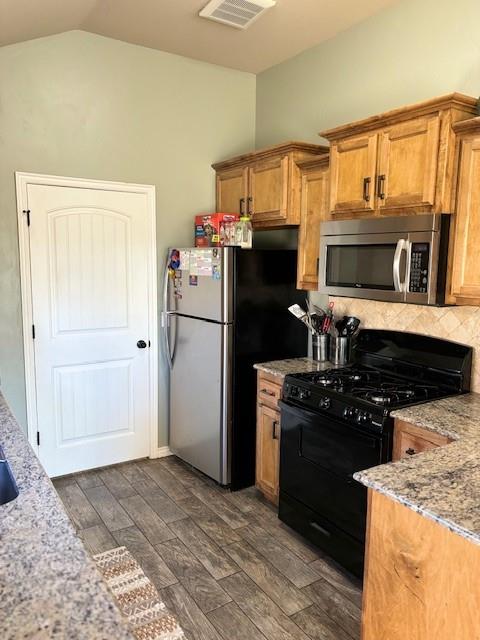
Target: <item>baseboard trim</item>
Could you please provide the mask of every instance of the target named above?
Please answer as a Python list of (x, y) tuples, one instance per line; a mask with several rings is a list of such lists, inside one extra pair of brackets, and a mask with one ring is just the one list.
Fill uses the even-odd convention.
[(151, 457), (152, 458), (161, 458), (173, 455), (168, 446), (164, 446), (156, 449), (154, 453)]

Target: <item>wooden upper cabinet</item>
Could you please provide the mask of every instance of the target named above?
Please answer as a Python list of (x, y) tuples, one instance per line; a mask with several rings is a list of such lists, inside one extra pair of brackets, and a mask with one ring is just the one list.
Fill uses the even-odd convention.
[(374, 187), (376, 172), (378, 133), (374, 132), (333, 143), (331, 149), (330, 202), (331, 215), (349, 212), (373, 212), (375, 203)]
[(241, 214), (246, 211), (248, 192), (248, 168), (240, 166), (217, 172), (216, 177), (216, 193), (217, 211), (227, 213), (236, 213)]
[(329, 149), (324, 146), (298, 142), (289, 142), (233, 158), (213, 165), (217, 175), (217, 211), (228, 213), (240, 212), (241, 198), (246, 197), (245, 211), (251, 215), (253, 226), (258, 229), (263, 228), (276, 228), (296, 226), (300, 223), (300, 171), (295, 162), (325, 153)]
[(439, 158), (440, 118), (437, 114), (429, 117), (419, 118), (392, 126), (383, 131), (380, 138), (380, 144), (377, 180), (375, 193), (379, 210), (400, 208), (414, 206), (422, 206), (433, 209), (435, 205), (437, 167)]
[(298, 235), (298, 251), (297, 288), (307, 290), (318, 290), (318, 262), (320, 238), (320, 223), (328, 218), (329, 168), (329, 157), (327, 154), (311, 160), (297, 162), (301, 175), (300, 212), (300, 223)]
[(457, 124), (459, 158), (455, 214), (455, 226), (452, 240), (453, 248), (453, 255), (451, 277), (451, 293), (456, 299), (457, 304), (480, 304), (480, 153), (480, 117)]
[(452, 125), (456, 122), (472, 118), (476, 111), (477, 99), (455, 93), (388, 112), (320, 133), (331, 143), (330, 211), (334, 217), (352, 218), (364, 215), (392, 215), (451, 212), (455, 158), (455, 135)]
[(249, 168), (249, 211), (252, 216), (252, 223), (286, 221), (288, 212), (289, 160), (288, 155), (271, 158), (266, 158), (253, 163)]

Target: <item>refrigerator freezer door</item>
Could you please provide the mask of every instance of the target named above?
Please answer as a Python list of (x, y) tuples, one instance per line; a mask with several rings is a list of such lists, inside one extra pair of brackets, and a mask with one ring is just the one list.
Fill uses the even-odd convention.
[(231, 372), (230, 359), (233, 329), (231, 325), (217, 323), (181, 316), (172, 316), (171, 321), (176, 323), (176, 351), (170, 378), (170, 397), (169, 446), (173, 453), (221, 484), (228, 484), (230, 480), (229, 448), (231, 424)]
[(206, 319), (218, 322), (233, 322), (232, 284), (233, 262), (234, 248), (186, 248), (184, 249), (169, 249), (169, 256), (174, 250), (176, 259), (179, 255), (179, 262), (175, 262), (175, 277), (169, 276), (168, 281), (169, 292), (166, 298), (166, 310), (188, 316)]

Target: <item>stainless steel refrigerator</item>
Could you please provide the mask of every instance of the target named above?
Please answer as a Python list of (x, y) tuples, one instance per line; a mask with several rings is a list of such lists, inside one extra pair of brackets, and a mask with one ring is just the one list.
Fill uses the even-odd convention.
[(170, 369), (169, 412), (169, 446), (173, 453), (221, 484), (237, 489), (254, 484), (255, 474), (256, 374), (253, 363), (276, 359), (303, 356), (307, 353), (307, 329), (286, 310), (291, 304), (304, 302), (305, 294), (296, 289), (296, 250), (271, 249), (243, 250), (234, 247), (169, 249), (164, 278), (163, 325), (164, 349)]

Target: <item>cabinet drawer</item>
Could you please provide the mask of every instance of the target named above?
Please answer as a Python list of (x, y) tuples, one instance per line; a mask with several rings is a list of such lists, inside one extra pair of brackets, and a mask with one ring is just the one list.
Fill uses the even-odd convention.
[(258, 377), (258, 381), (257, 402), (268, 406), (274, 409), (278, 408), (278, 402), (281, 398), (282, 390), (282, 386), (262, 377)]
[(398, 449), (399, 459), (404, 458), (438, 447), (438, 445), (418, 436), (413, 435), (407, 432), (400, 432), (398, 439)]
[(393, 456), (394, 461), (409, 457), (416, 454), (443, 446), (451, 442), (451, 440), (445, 436), (428, 431), (396, 419), (395, 424)]

